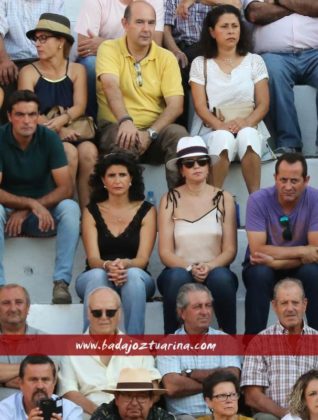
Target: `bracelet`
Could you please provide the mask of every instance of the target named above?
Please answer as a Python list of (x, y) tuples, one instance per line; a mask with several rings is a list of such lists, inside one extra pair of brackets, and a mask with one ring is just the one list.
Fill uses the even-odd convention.
[(67, 115), (68, 119), (67, 125), (70, 125), (72, 123), (72, 119), (71, 115), (70, 115), (68, 110), (66, 110), (65, 113)]
[(108, 261), (104, 261), (102, 267), (106, 272), (107, 268), (106, 266), (108, 262)]
[(129, 115), (127, 115), (129, 114), (125, 115), (121, 118), (118, 121), (118, 126), (119, 126), (124, 122), (130, 120), (132, 122), (133, 122), (133, 118)]

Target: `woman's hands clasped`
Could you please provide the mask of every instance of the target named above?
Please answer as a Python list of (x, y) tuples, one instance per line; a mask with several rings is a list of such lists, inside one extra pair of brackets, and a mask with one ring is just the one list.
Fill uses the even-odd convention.
[(208, 275), (211, 269), (208, 263), (196, 263), (192, 265), (192, 269), (191, 271), (192, 275), (197, 282), (202, 283), (204, 282)]
[(118, 258), (113, 261), (112, 261), (108, 264), (107, 265), (107, 271), (109, 279), (116, 285), (114, 286), (120, 287), (124, 285), (126, 283), (127, 279), (127, 269), (125, 265), (124, 260)]

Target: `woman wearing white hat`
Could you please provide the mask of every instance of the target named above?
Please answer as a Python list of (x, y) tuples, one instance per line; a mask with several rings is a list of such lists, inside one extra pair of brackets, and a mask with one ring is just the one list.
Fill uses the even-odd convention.
[[(36, 93), (40, 101), (40, 114), (39, 123), (45, 125), (59, 134), (64, 146), (72, 176), (75, 182), (78, 168), (78, 188), (79, 202), (82, 209), (88, 202), (89, 194), (88, 181), (89, 177), (92, 172), (97, 156), (97, 149), (94, 143), (87, 141), (80, 143), (76, 147), (71, 143), (77, 140), (77, 133), (67, 125), (71, 122), (84, 114), (87, 100), (87, 85), (85, 68), (80, 64), (69, 62), (69, 53), (74, 40), (71, 34), (69, 18), (61, 15), (50, 13), (44, 13), (40, 17), (37, 27), (27, 32), (26, 36), (36, 44), (39, 60), (23, 68), (19, 74), (18, 89), (28, 89)], [(67, 110), (64, 114), (54, 117), (48, 121), (45, 115), (55, 106), (61, 106)]]
[(214, 307), (219, 326), (224, 331), (231, 334), (236, 334), (236, 292), (238, 285), (237, 277), (230, 271), (229, 266), (236, 256), (237, 248), (235, 209), (233, 198), (230, 194), (212, 186), (207, 183), (210, 165), (218, 159), (210, 155), (204, 142), (199, 136), (181, 138), (178, 143), (177, 150), (177, 158), (171, 160), (166, 163), (167, 169), (178, 170), (182, 178), (181, 185), (163, 196), (161, 200), (159, 212), (159, 252), (161, 260), (166, 267), (160, 275), (157, 281), (158, 287), (163, 296), (164, 312), (164, 325), (165, 333), (173, 333), (178, 326), (176, 315), (176, 297), (179, 289), (184, 283), (195, 282), (204, 283), (210, 290), (214, 299)]

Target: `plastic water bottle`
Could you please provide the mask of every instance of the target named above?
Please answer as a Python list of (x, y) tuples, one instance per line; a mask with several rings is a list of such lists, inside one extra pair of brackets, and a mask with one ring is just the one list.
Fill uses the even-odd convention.
[(234, 203), (235, 203), (236, 217), (237, 227), (238, 229), (241, 225), (240, 224), (240, 208), (235, 195), (233, 195)]
[(146, 197), (146, 201), (147, 201), (152, 204), (152, 205), (156, 207), (156, 201), (154, 193), (154, 191), (150, 191), (152, 190), (148, 191)]

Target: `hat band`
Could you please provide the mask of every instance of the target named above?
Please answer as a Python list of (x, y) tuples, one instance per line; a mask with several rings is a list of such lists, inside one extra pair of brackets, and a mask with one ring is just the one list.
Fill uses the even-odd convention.
[(149, 388), (153, 389), (153, 384), (148, 382), (143, 383), (141, 382), (122, 382), (117, 384), (117, 390), (124, 389), (140, 389), (144, 388), (145, 389)]
[(187, 155), (191, 153), (202, 153), (208, 155), (208, 151), (206, 147), (200, 146), (193, 146), (181, 150), (178, 152), (177, 153), (177, 158), (181, 158), (185, 155)]
[(46, 19), (42, 19), (41, 21), (40, 19), (35, 30), (44, 30), (46, 29), (50, 31), (57, 32), (61, 32), (70, 35), (70, 28), (63, 24)]

